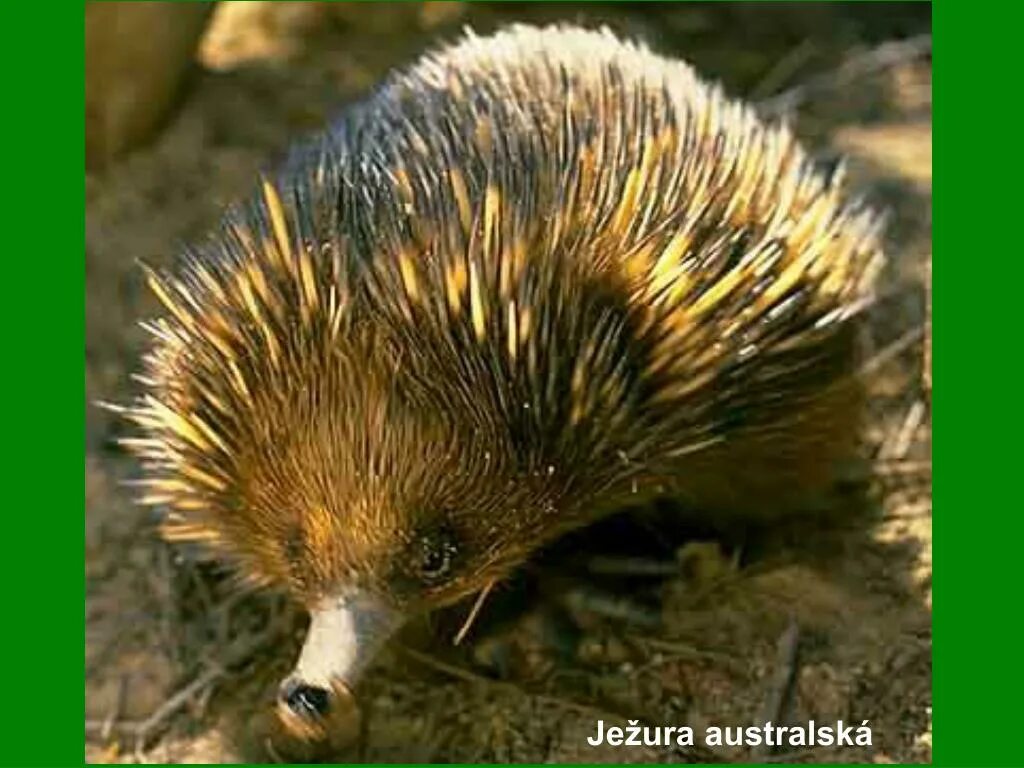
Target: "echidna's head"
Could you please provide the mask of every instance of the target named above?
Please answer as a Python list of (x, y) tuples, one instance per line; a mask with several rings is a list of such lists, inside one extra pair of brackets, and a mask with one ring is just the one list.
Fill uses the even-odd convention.
[(312, 618), (307, 641), (293, 676), (280, 693), (291, 708), (317, 715), (336, 685), (352, 686), (377, 647), (408, 615), (436, 607), (480, 589), (519, 562), (558, 519), (555, 469), (518, 459), (508, 431), (437, 403), (416, 402), (417, 387), (401, 370), (401, 365), (373, 339), (355, 343), (339, 340), (331, 354), (282, 347), (281, 355), (298, 355), (275, 372), (268, 356), (224, 358), (200, 344), (160, 346), (161, 390), (143, 401), (134, 415), (150, 432), (141, 445), (148, 459), (150, 501), (169, 507), (163, 530), (169, 539), (200, 541), (237, 565), (240, 574), (257, 583), (283, 588), (308, 608)]
[(332, 689), (353, 685), (379, 644), (408, 616), (480, 590), (570, 523), (574, 513), (566, 507), (575, 475), (548, 453), (538, 452), (528, 393), (490, 391), (479, 370), (493, 365), (493, 353), (475, 337), (472, 323), (410, 322), (410, 307), (366, 299), (367, 290), (401, 291), (386, 284), (353, 288), (338, 259), (289, 240), (275, 217), (276, 197), (269, 191), (270, 221), (263, 234), (228, 229), (216, 245), (216, 258), (192, 258), (177, 275), (152, 276), (151, 285), (169, 313), (150, 325), (156, 340), (143, 380), (149, 388), (129, 413), (147, 434), (130, 442), (144, 458), (149, 502), (167, 509), (164, 530), (170, 539), (199, 541), (237, 565), (240, 574), (259, 584), (283, 588), (308, 607), (313, 621), (294, 675), (281, 686), (282, 707), (300, 719), (316, 719), (330, 705)]

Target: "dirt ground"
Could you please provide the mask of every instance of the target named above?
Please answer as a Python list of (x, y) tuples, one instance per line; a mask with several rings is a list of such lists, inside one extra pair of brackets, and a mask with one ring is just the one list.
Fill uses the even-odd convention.
[[(127, 401), (144, 339), (135, 322), (156, 312), (135, 260), (166, 264), (183, 241), (199, 236), (289, 145), (426, 45), (454, 36), (464, 23), (485, 31), (508, 19), (603, 21), (688, 60), (734, 93), (762, 103), (766, 115), (788, 113), (817, 154), (847, 156), (855, 189), (891, 213), (887, 244), (891, 260), (880, 304), (866, 338), (872, 399), (865, 443), (871, 473), (842, 490), (847, 515), (826, 524), (798, 523), (730, 538), (668, 528), (658, 509), (623, 516), (557, 545), (490, 597), (463, 644), (452, 643), (471, 606), (461, 604), (412, 626), (388, 649), (360, 692), (366, 730), (356, 750), (320, 757), (377, 762), (729, 762), (928, 762), (931, 758), (931, 486), (929, 380), (926, 368), (926, 303), (931, 254), (931, 75), (928, 7), (879, 4), (773, 6), (720, 4), (606, 5), (317, 4), (303, 3), (222, 3), (202, 44), (200, 68), (180, 112), (154, 142), (86, 181), (87, 396), (86, 493), (86, 760), (90, 762), (234, 762), (315, 756), (281, 754), (263, 730), (267, 706), (298, 649), (305, 619), (278, 597), (229, 593), (218, 570), (156, 540), (150, 515), (131, 503), (132, 462), (113, 443), (124, 427), (92, 401)], [(666, 725), (794, 724), (871, 721), (872, 746), (782, 749), (587, 746), (597, 722)], [(607, 574), (639, 558), (658, 576)]]

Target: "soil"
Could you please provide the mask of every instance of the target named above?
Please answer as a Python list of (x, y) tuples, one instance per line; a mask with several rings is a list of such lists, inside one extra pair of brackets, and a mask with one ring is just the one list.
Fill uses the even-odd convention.
[[(472, 4), (291, 3), (221, 3), (201, 47), (200, 64), (176, 117), (152, 143), (86, 180), (87, 397), (86, 488), (86, 761), (223, 762), (326, 758), (378, 762), (928, 762), (931, 758), (931, 471), (927, 304), (931, 254), (931, 75), (928, 4)], [(294, 754), (264, 726), (277, 683), (296, 655), (306, 619), (279, 596), (232, 593), (217, 566), (159, 542), (150, 515), (132, 504), (132, 463), (115, 445), (125, 427), (93, 401), (127, 402), (145, 337), (135, 322), (157, 312), (136, 262), (163, 264), (216, 220), (223, 206), (247, 192), (259, 170), (273, 166), (290, 144), (370, 87), (389, 69), (470, 24), (482, 32), (510, 19), (603, 22), (691, 62), (733, 93), (762, 103), (769, 114), (785, 108), (810, 147), (823, 157), (846, 156), (853, 188), (891, 213), (887, 236), (890, 259), (882, 296), (864, 340), (870, 355), (871, 404), (864, 440), (868, 471), (836, 491), (846, 514), (730, 536), (665, 524), (665, 509), (631, 511), (554, 546), (490, 596), (463, 643), (452, 643), (472, 604), (459, 604), (411, 627), (388, 648), (359, 693), (365, 726), (358, 745), (330, 754)], [(870, 722), (872, 746), (758, 748), (682, 746), (589, 746), (597, 723), (683, 726), (801, 724), (811, 719), (821, 724)], [(608, 575), (609, 566), (635, 566), (639, 560), (659, 575)]]

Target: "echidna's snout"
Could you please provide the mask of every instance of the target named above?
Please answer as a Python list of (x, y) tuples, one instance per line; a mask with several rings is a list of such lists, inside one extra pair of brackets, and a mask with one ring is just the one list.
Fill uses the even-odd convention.
[(293, 732), (306, 738), (323, 738), (330, 731), (335, 720), (351, 719), (356, 712), (352, 690), (380, 647), (402, 622), (400, 612), (379, 599), (357, 591), (348, 591), (341, 595), (325, 599), (311, 611), (311, 621), (303, 648), (295, 669), (281, 684), (278, 695), (278, 712), (285, 725)]

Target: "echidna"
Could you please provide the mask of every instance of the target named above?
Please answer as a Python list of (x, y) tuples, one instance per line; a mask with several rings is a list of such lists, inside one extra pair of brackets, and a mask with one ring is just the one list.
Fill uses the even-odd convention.
[(835, 464), (849, 451), (856, 427), (855, 318), (869, 301), (881, 258), (875, 216), (842, 200), (838, 175), (820, 173), (786, 127), (764, 125), (748, 107), (699, 80), (691, 69), (603, 31), (515, 26), (485, 38), (470, 35), (396, 74), (299, 151), (175, 270), (150, 277), (167, 315), (148, 324), (155, 340), (143, 377), (147, 390), (129, 411), (146, 435), (130, 442), (144, 459), (148, 503), (166, 507), (165, 535), (208, 545), (253, 583), (284, 588), (311, 611), (311, 627), (295, 673), (281, 688), (282, 710), (314, 733), (336, 690), (353, 686), (381, 641), (410, 614), (449, 603), (501, 578), (545, 542), (628, 504), (668, 493), (709, 515), (775, 514), (804, 508), (829, 484)]

